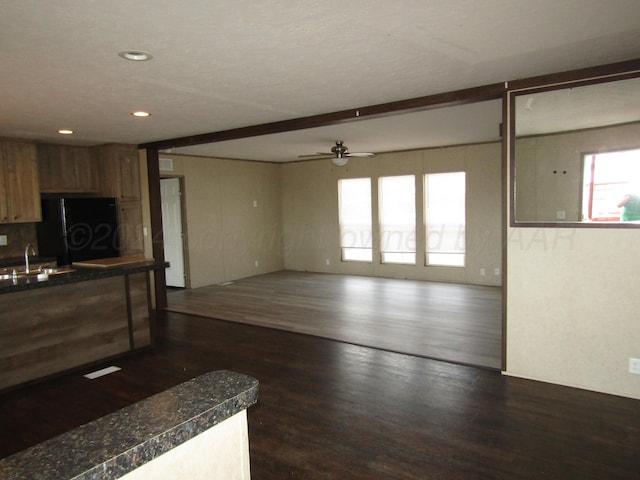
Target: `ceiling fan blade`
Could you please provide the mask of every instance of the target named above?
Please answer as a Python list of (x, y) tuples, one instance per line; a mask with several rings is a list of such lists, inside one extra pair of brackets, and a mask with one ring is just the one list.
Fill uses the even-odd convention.
[(298, 155), (298, 158), (303, 158), (322, 157), (332, 157), (333, 155), (333, 153), (329, 152), (318, 152), (314, 154), (300, 155)]
[(332, 155), (299, 155), (298, 158), (303, 159), (308, 159), (312, 160), (317, 159), (327, 159), (334, 158), (334, 156)]
[(364, 152), (358, 152), (350, 153), (352, 152), (348, 152), (344, 155), (350, 157), (372, 157), (376, 155), (374, 153)]

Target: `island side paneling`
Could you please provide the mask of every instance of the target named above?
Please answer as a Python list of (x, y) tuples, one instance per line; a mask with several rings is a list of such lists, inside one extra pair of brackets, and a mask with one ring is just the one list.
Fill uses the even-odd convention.
[(3, 312), (0, 321), (0, 390), (41, 378), (127, 352), (132, 348), (129, 339), (129, 319), (131, 318), (134, 328), (135, 348), (150, 344), (149, 323), (148, 289), (145, 273), (133, 275), (129, 291), (126, 287), (126, 276), (116, 276), (83, 282), (22, 291), (0, 295), (0, 307)]

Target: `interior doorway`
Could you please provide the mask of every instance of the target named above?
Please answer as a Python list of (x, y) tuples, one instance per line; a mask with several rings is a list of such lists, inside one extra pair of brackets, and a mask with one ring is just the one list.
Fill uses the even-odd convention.
[(186, 287), (186, 277), (185, 262), (184, 241), (182, 191), (183, 190), (182, 179), (178, 177), (161, 178), (161, 196), (162, 216), (165, 260), (170, 263), (170, 267), (165, 270), (166, 278), (166, 285), (169, 287), (178, 287), (182, 288)]

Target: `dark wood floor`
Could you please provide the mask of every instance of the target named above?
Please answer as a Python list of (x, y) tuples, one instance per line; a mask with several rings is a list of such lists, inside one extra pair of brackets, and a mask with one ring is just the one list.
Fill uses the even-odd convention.
[(465, 364), (500, 369), (502, 358), (501, 322), (502, 314), (502, 293), (500, 287), (483, 286), (307, 272), (282, 271), (243, 279), (224, 286), (216, 285), (193, 289), (171, 291), (168, 296), (169, 307), (172, 311), (199, 315), (313, 335), (349, 343)]
[(248, 412), (252, 478), (256, 480), (309, 479), (551, 479), (636, 479), (640, 470), (640, 401), (502, 376), (498, 372), (358, 346), (282, 331), (173, 313), (158, 325), (158, 348), (114, 363), (124, 370), (91, 381), (77, 373), (0, 396), (0, 454), (6, 456), (207, 371), (228, 369), (254, 376), (260, 381), (260, 399)]

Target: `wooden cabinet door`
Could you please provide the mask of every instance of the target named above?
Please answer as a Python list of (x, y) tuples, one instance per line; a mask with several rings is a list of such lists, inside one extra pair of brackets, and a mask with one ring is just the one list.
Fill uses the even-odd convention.
[(4, 162), (4, 169), (6, 196), (8, 212), (8, 222), (15, 223), (37, 222), (41, 220), (41, 212), (39, 178), (37, 162), (36, 145), (31, 143), (16, 141), (8, 141), (3, 143), (2, 147)]
[(118, 152), (118, 161), (120, 169), (120, 179), (121, 199), (130, 201), (135, 200), (140, 200), (141, 195), (140, 190), (140, 169), (137, 149), (133, 148), (124, 148)]
[(121, 201), (119, 204), (119, 219), (120, 241), (120, 255), (125, 256), (144, 255), (143, 225), (142, 208), (140, 202), (133, 202)]
[(117, 198), (122, 201), (140, 201), (141, 197), (139, 162), (137, 148), (133, 145), (111, 144), (97, 147), (100, 170), (101, 193), (106, 196), (112, 196)]
[(98, 179), (97, 164), (94, 157), (88, 148), (75, 148), (73, 152), (74, 175), (76, 180), (75, 190), (82, 192), (94, 192), (98, 191)]
[(38, 166), (40, 178), (40, 187), (42, 192), (64, 192), (75, 191), (76, 183), (77, 182), (73, 156), (73, 152), (70, 147), (42, 144), (37, 147)]
[(89, 192), (94, 192), (98, 191), (97, 182), (97, 166), (87, 147), (79, 147), (39, 144), (37, 148), (38, 166), (41, 192), (58, 193), (70, 192), (74, 193)]

